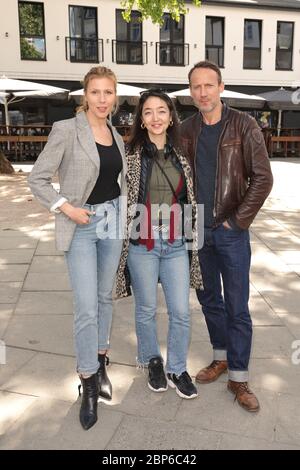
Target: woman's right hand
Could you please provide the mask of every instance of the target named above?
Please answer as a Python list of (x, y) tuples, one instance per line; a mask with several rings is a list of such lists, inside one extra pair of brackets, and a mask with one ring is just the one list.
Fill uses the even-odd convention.
[(73, 206), (67, 202), (66, 202), (59, 207), (60, 211), (67, 215), (71, 220), (77, 224), (83, 225), (84, 224), (89, 224), (90, 220), (90, 216), (94, 214), (94, 213), (88, 210), (88, 209), (76, 207)]

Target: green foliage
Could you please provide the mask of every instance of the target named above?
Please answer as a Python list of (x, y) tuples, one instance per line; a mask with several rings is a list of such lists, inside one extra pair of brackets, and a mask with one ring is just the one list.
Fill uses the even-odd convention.
[[(139, 10), (142, 16), (141, 19), (144, 20), (150, 18), (153, 23), (159, 24), (163, 24), (163, 14), (166, 10), (171, 14), (172, 18), (178, 22), (180, 18), (180, 14), (186, 14), (185, 0), (121, 0), (121, 6), (126, 10), (123, 14), (124, 19), (128, 22), (130, 21), (131, 11), (134, 9)], [(196, 6), (200, 6), (202, 0), (193, 0), (193, 2)]]
[(29, 44), (25, 38), (21, 38), (21, 58), (24, 59), (37, 59), (41, 60), (44, 58), (43, 54), (36, 49), (33, 45)]
[(41, 4), (27, 3), (29, 4), (21, 3), (19, 5), (20, 29), (21, 35), (34, 36), (43, 36), (44, 32), (43, 29), (43, 7)]

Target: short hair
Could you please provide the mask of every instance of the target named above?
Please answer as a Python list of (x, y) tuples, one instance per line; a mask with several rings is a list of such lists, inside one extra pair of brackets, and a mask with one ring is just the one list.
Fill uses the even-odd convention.
[(188, 75), (189, 85), (191, 84), (191, 76), (195, 69), (210, 69), (214, 71), (215, 71), (218, 77), (218, 83), (221, 84), (222, 82), (222, 76), (220, 68), (213, 62), (206, 60), (202, 61), (201, 61), (195, 64), (191, 70), (190, 70)]

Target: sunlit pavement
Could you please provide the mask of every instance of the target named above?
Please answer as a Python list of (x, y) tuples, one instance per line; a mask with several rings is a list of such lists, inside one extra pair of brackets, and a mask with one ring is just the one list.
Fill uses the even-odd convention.
[[(198, 385), (199, 397), (190, 401), (180, 399), (173, 390), (157, 394), (150, 391), (146, 385), (147, 373), (137, 369), (135, 364), (136, 344), (134, 329), (134, 307), (132, 298), (115, 302), (109, 375), (113, 384), (113, 401), (99, 403), (99, 421), (88, 431), (83, 431), (78, 421), (79, 405), (72, 334), (72, 302), (64, 258), (54, 247), (53, 218), (32, 198), (26, 182), (26, 174), (21, 172), (11, 176), (0, 176), (0, 339), (0, 362), (7, 363), (0, 365), (0, 449), (272, 449), (300, 449), (300, 160), (285, 160), (273, 159), (271, 163), (275, 182), (272, 192), (251, 228), (252, 246), (251, 294), (250, 303), (254, 327), (252, 357), (250, 367), (250, 384), (261, 402), (261, 411), (257, 414), (250, 414), (240, 408), (226, 388), (226, 376), (209, 385)], [(192, 375), (211, 361), (211, 350), (202, 314), (193, 291), (190, 300), (193, 323), (188, 369)], [(166, 350), (167, 314), (162, 294), (159, 288), (158, 324), (163, 356)], [(23, 166), (16, 169), (29, 170), (29, 166)]]

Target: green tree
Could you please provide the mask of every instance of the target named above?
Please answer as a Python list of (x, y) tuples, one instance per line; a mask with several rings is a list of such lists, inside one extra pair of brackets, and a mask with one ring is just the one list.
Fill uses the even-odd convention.
[(21, 55), (22, 59), (36, 59), (41, 60), (44, 58), (44, 54), (39, 51), (31, 44), (29, 44), (25, 38), (21, 38)]
[(24, 3), (20, 3), (19, 6), (20, 28), (21, 35), (25, 35), (30, 36), (30, 35), (37, 36), (43, 36), (43, 6), (40, 4), (36, 4), (32, 3), (28, 4)]
[[(155, 23), (162, 24), (163, 22), (163, 13), (167, 10), (171, 15), (174, 20), (179, 21), (180, 17), (180, 14), (186, 14), (185, 0), (121, 0), (121, 5), (125, 10), (123, 16), (126, 21), (130, 21), (131, 13), (132, 9), (136, 9), (140, 11), (142, 20), (149, 18)], [(202, 0), (192, 0), (196, 6), (200, 6)]]
[(39, 51), (36, 46), (39, 40), (43, 41), (44, 31), (43, 5), (39, 3), (27, 3), (23, 2), (19, 4), (20, 33), (21, 37), (21, 59), (36, 59), (40, 60), (44, 58), (44, 52)]

